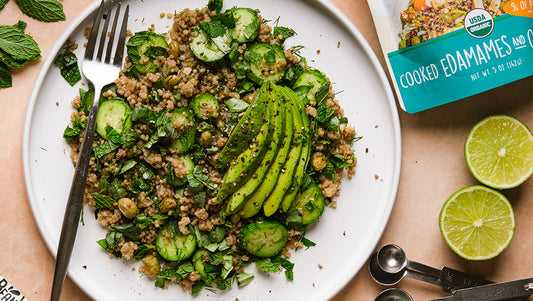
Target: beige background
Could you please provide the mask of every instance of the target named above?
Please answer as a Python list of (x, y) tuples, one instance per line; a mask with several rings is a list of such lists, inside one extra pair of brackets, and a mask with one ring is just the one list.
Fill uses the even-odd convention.
[[(466, 101), (457, 102), (412, 115), (399, 111), (402, 127), (402, 170), (398, 194), (391, 218), (379, 244), (396, 243), (404, 248), (409, 258), (439, 268), (445, 265), (496, 281), (504, 281), (533, 276), (533, 261), (531, 257), (533, 246), (533, 179), (519, 187), (504, 192), (514, 206), (516, 217), (516, 234), (508, 249), (495, 259), (483, 262), (470, 262), (460, 259), (445, 244), (438, 229), (438, 215), (443, 202), (457, 189), (477, 183), (468, 170), (464, 161), (463, 150), (464, 139), (473, 125), (484, 117), (493, 114), (508, 114), (519, 118), (533, 129), (533, 104), (528, 103), (533, 99), (533, 79), (529, 78), (470, 98)], [(26, 196), (22, 166), (22, 139), (24, 118), (31, 91), (43, 59), (13, 72), (13, 88), (0, 90), (0, 273), (20, 287), (31, 300), (49, 300), (54, 265), (54, 259), (46, 247), (38, 231)], [(20, 19), (29, 23), (25, 31), (33, 36), (42, 50), (42, 56), (46, 57), (56, 40), (64, 30), (91, 1), (87, 0), (61, 0), (68, 21), (55, 23), (41, 23), (22, 15), (14, 1), (10, 1), (0, 12), (0, 24), (12, 25)], [(335, 4), (350, 18), (363, 34), (383, 62), (383, 58), (366, 0), (332, 0)], [(364, 267), (333, 300), (372, 300), (384, 288), (373, 282)], [(406, 279), (398, 286), (410, 292), (416, 301), (446, 296), (438, 288), (415, 280)], [(67, 278), (62, 300), (85, 300), (89, 299), (74, 283)]]

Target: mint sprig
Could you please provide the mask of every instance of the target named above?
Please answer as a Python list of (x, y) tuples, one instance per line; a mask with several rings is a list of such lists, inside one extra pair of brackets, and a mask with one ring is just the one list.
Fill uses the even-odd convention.
[[(0, 88), (7, 88), (12, 86), (11, 68), (19, 68), (31, 61), (41, 58), (41, 52), (35, 40), (30, 35), (23, 33), (27, 23), (20, 21), (13, 26), (5, 25), (0, 25)], [(14, 0), (24, 14), (39, 21), (47, 22), (64, 21), (66, 17), (63, 11), (63, 5), (56, 0)], [(65, 71), (66, 75), (71, 81), (75, 81), (78, 75), (73, 68)], [(6, 5), (9, 0), (0, 0), (0, 11)]]
[(0, 88), (12, 87), (12, 79), (9, 68), (18, 68), (30, 61), (39, 59), (41, 57), (38, 45), (30, 35), (23, 33), (27, 23), (20, 21), (18, 23), (12, 26), (4, 25), (0, 25)]

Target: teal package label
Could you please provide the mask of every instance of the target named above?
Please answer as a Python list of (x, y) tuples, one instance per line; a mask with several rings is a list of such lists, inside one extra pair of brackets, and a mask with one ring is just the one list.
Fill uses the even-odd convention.
[[(485, 20), (465, 29), (461, 29), (410, 47), (389, 53), (388, 57), (405, 110), (410, 113), (414, 113), (464, 98), (533, 75), (533, 18), (514, 16), (506, 14), (494, 19), (492, 24)], [(487, 32), (486, 27), (493, 27), (491, 32)], [(474, 34), (483, 32), (483, 38)]]

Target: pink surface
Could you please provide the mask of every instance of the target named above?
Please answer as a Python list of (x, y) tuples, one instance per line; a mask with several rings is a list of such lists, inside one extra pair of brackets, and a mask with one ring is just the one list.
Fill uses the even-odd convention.
[[(494, 114), (507, 114), (518, 118), (533, 129), (533, 105), (528, 104), (532, 97), (533, 77), (472, 97), (465, 101), (457, 102), (412, 115), (400, 111), (402, 130), (402, 170), (398, 194), (391, 218), (378, 246), (388, 243), (396, 243), (404, 248), (409, 258), (438, 268), (445, 266), (462, 270), (495, 281), (504, 281), (533, 276), (533, 261), (530, 257), (533, 241), (530, 237), (533, 226), (533, 195), (533, 179), (516, 188), (502, 192), (510, 199), (516, 213), (516, 229), (515, 236), (508, 249), (495, 259), (483, 262), (471, 262), (460, 259), (444, 243), (438, 228), (438, 217), (442, 204), (457, 189), (477, 183), (468, 170), (464, 161), (463, 144), (470, 128), (483, 117)], [(25, 112), (38, 71), (44, 59), (41, 59), (13, 72), (13, 88), (0, 90), (0, 167), (0, 241), (2, 248), (0, 259), (0, 273), (21, 288), (31, 300), (49, 300), (54, 266), (54, 259), (46, 247), (34, 222), (25, 191), (22, 163), (22, 137)], [(10, 1), (0, 12), (0, 23), (10, 25), (22, 20), (29, 23), (25, 31), (35, 37), (45, 58), (63, 31), (91, 1), (87, 0), (62, 0), (68, 21), (55, 23), (41, 23), (22, 15), (14, 1)], [(334, 0), (335, 4), (349, 17), (364, 35), (383, 62), (383, 58), (368, 7), (365, 0), (342, 1)], [(384, 288), (373, 282), (365, 267), (352, 280), (333, 300), (372, 300)], [(398, 287), (405, 289), (417, 300), (425, 300), (445, 296), (438, 288), (406, 278)], [(74, 283), (67, 278), (61, 300), (85, 300), (89, 299)]]

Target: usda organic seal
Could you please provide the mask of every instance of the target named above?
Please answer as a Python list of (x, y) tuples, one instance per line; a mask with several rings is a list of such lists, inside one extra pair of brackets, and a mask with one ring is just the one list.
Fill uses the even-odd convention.
[(473, 9), (466, 15), (464, 27), (468, 34), (475, 38), (483, 38), (489, 35), (492, 31), (494, 27), (494, 21), (490, 13), (485, 10), (481, 9)]

